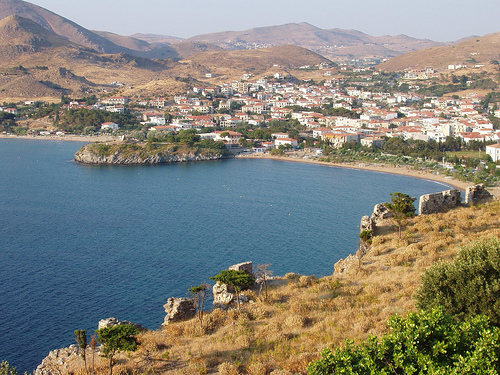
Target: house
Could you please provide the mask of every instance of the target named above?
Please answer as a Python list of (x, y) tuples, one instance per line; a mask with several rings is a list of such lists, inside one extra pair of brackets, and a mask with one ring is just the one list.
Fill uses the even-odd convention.
[(113, 96), (101, 101), (105, 104), (118, 105), (125, 105), (130, 102), (130, 99), (127, 98), (122, 96)]
[(115, 130), (119, 128), (118, 124), (117, 124), (113, 122), (105, 122), (101, 124), (101, 130)]
[(239, 140), (242, 136), (242, 134), (237, 132), (231, 131), (215, 131), (215, 136), (214, 140), (217, 141), (222, 141), (226, 143), (227, 144), (238, 144)]
[(490, 145), (486, 146), (486, 152), (491, 158), (493, 162), (496, 162), (500, 161), (500, 143), (492, 145)]
[(298, 142), (296, 139), (288, 138), (277, 138), (274, 143), (276, 147), (279, 147), (281, 145), (285, 146), (287, 145), (291, 145), (292, 147), (296, 147), (298, 146)]

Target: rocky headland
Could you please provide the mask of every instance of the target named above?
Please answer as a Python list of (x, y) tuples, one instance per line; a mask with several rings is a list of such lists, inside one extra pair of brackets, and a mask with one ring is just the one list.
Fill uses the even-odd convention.
[(75, 153), (75, 161), (83, 164), (106, 165), (141, 165), (164, 164), (180, 162), (216, 160), (228, 158), (230, 157), (229, 153), (225, 150), (183, 146), (168, 144), (158, 144), (152, 143), (140, 144), (118, 143), (92, 143), (84, 146)]

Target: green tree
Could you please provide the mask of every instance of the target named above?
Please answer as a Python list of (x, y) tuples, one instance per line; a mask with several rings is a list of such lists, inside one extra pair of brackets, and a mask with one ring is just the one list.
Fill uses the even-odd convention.
[(74, 332), (75, 336), (75, 340), (80, 351), (80, 355), (83, 357), (85, 371), (87, 372), (86, 354), (87, 342), (87, 331), (85, 330), (75, 330)]
[(444, 314), (441, 309), (437, 308), (429, 311), (410, 312), (405, 319), (396, 315), (388, 319), (389, 332), (380, 338), (372, 336), (357, 346), (347, 339), (344, 348), (338, 348), (333, 351), (326, 349), (322, 352), (321, 358), (309, 364), (307, 368), (310, 375), (350, 374), (401, 374), (451, 374), (456, 375), (477, 374), (498, 374), (500, 370), (500, 328), (490, 325), (486, 316), (478, 315), (465, 322), (457, 322), (452, 316)]
[(188, 289), (188, 292), (192, 295), (196, 309), (196, 313), (200, 323), (200, 328), (203, 328), (203, 318), (204, 310), (203, 312), (204, 303), (208, 289), (209, 289), (209, 285), (205, 283), (195, 286)]
[(390, 194), (391, 198), (391, 203), (386, 203), (385, 205), (393, 215), (393, 217), (397, 224), (398, 228), (398, 233), (400, 239), (401, 237), (401, 229), (404, 225), (407, 218), (414, 216), (415, 209), (413, 205), (414, 199), (408, 195), (400, 192), (395, 192)]
[(234, 288), (237, 300), (238, 310), (240, 305), (239, 298), (239, 294), (243, 288), (246, 288), (254, 284), (254, 279), (244, 271), (228, 270), (221, 270), (218, 274), (210, 278), (210, 279), (220, 283), (232, 286)]
[(463, 320), (479, 314), (488, 316), (492, 324), (500, 327), (500, 241), (497, 237), (491, 239), (474, 242), (463, 248), (452, 262), (439, 262), (430, 267), (423, 275), (421, 286), (415, 293), (418, 308), (429, 308), (441, 306), (445, 312)]
[(114, 356), (121, 351), (134, 351), (138, 349), (139, 344), (135, 336), (138, 334), (138, 329), (130, 324), (120, 324), (110, 327), (102, 328), (95, 331), (98, 337), (98, 341), (103, 345), (101, 357), (102, 356), (109, 359), (109, 374), (112, 375), (112, 370), (114, 363)]

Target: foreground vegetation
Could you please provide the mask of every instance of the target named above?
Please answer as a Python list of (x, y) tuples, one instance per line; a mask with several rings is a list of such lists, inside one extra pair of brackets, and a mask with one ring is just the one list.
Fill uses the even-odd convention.
[[(241, 304), (240, 309), (221, 310), (217, 309), (204, 314), (202, 326), (197, 318), (188, 321), (170, 324), (162, 329), (142, 333), (137, 336), (140, 344), (136, 352), (117, 354), (113, 374), (155, 373), (166, 374), (207, 374), (212, 373), (229, 374), (306, 374), (308, 366), (320, 357), (326, 347), (331, 351), (353, 349), (353, 345), (374, 344), (368, 336), (376, 335), (382, 343), (400, 330), (396, 327), (404, 328), (405, 322), (429, 320), (448, 323), (449, 332), (466, 331), (463, 324), (447, 316), (455, 313), (444, 309), (445, 316), (439, 310), (413, 315), (407, 314), (417, 311), (416, 291), (421, 285), (422, 276), (427, 268), (440, 261), (448, 262), (456, 258), (459, 249), (480, 238), (500, 237), (500, 225), (498, 221), (500, 201), (483, 205), (457, 208), (447, 213), (408, 218), (400, 238), (394, 222), (389, 221), (377, 229), (367, 253), (360, 262), (354, 261), (346, 273), (319, 278), (290, 274), (269, 284), (267, 298), (257, 290), (249, 290), (244, 292), (253, 303)], [(103, 375), (110, 370), (107, 359), (96, 356), (94, 366), (88, 371)], [(83, 360), (75, 356), (63, 373), (84, 374)], [(470, 321), (464, 318), (475, 332), (489, 324), (483, 317)], [(389, 319), (393, 330), (389, 331), (386, 323)], [(487, 373), (496, 373), (492, 364)], [(345, 339), (353, 340), (346, 347)], [(496, 330), (490, 330), (494, 336)]]

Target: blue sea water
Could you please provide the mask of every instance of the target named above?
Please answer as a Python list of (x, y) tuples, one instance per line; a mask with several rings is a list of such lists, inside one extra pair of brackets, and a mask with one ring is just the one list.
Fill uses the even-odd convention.
[(82, 143), (32, 140), (0, 139), (0, 360), (7, 360), (21, 372), (33, 370), (50, 351), (73, 343), (73, 330), (80, 329), (95, 330), (99, 319), (111, 317), (135, 322), (152, 329), (160, 327), (164, 316), (163, 305), (170, 296), (185, 296), (187, 288), (207, 281), (221, 270), (235, 263), (251, 260), (255, 264), (270, 263), (275, 276), (291, 272), (321, 276), (332, 274), (334, 262), (357, 250), (360, 216), (370, 214), (375, 204), (390, 199), (390, 192), (400, 191), (414, 196), (442, 190), (443, 186), (434, 182), (387, 174), (290, 162), (239, 159), (220, 161), (153, 166), (133, 166), (123, 167), (79, 165), (73, 161), (73, 153), (81, 147)]

